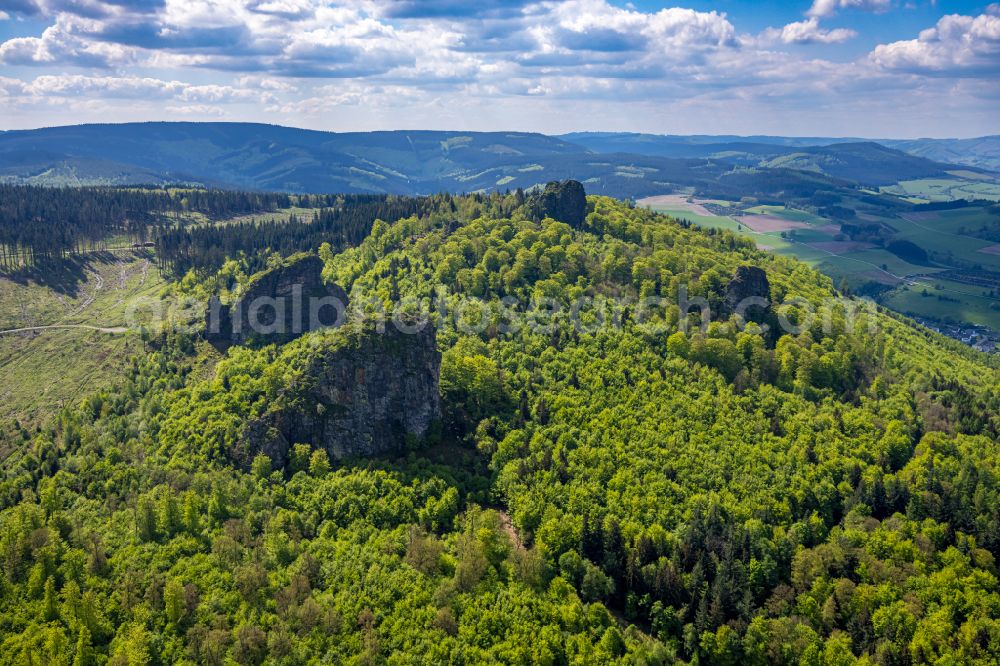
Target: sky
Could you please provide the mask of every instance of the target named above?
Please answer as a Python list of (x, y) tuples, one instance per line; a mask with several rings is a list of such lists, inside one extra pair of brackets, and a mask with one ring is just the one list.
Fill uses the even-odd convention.
[(760, 134), (883, 138), (966, 137), (1000, 133), (1000, 4), (914, 0), (692, 1), (677, 5), (646, 1), (570, 0), (559, 2), (499, 0), (0, 0), (0, 129), (143, 120), (252, 121), (336, 131), (395, 129), (514, 130), (555, 134), (573, 131), (632, 131), (665, 134)]

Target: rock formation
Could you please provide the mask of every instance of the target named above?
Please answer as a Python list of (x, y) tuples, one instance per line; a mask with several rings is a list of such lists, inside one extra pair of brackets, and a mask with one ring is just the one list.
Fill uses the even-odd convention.
[(302, 373), (283, 392), (266, 414), (246, 425), (240, 450), (233, 453), (237, 463), (247, 468), (254, 456), (263, 451), (279, 469), (287, 465), (290, 446), (304, 442), (325, 450), (333, 460), (355, 455), (373, 455), (400, 450), (410, 438), (422, 439), (441, 415), (439, 390), (440, 354), (437, 350), (435, 329), (428, 323), (414, 332), (400, 330), (391, 322), (380, 334), (372, 324), (346, 326), (310, 341)]
[(587, 212), (586, 194), (583, 186), (580, 182), (573, 180), (548, 183), (542, 191), (534, 195), (531, 201), (531, 207), (534, 213), (539, 219), (548, 217), (567, 224), (575, 228), (582, 228)]
[(238, 344), (258, 340), (268, 343), (289, 341), (309, 331), (338, 324), (346, 312), (348, 301), (346, 293), (338, 285), (325, 285), (322, 278), (323, 261), (315, 255), (303, 254), (290, 257), (280, 266), (256, 274), (249, 280), (239, 299), (226, 308), (216, 296), (210, 301), (206, 319), (206, 335), (211, 340)]
[(765, 323), (769, 319), (771, 299), (770, 285), (765, 271), (759, 267), (751, 266), (740, 266), (727, 286), (723, 316), (727, 317), (735, 313), (739, 314), (747, 321), (754, 321), (758, 323)]

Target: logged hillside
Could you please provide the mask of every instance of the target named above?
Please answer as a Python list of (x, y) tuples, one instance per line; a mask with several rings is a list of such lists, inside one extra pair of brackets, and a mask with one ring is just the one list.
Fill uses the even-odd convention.
[[(313, 332), (285, 345), (232, 346), (208, 376), (191, 370), (207, 352), (196, 334), (165, 330), (146, 353), (134, 355), (126, 381), (71, 405), (45, 428), (5, 430), (12, 452), (0, 466), (0, 663), (156, 663), (718, 663), (995, 663), (1000, 656), (1000, 487), (1000, 374), (994, 363), (892, 315), (837, 300), (829, 280), (800, 263), (762, 252), (730, 232), (708, 233), (608, 198), (589, 197), (585, 219), (558, 220), (514, 195), (442, 197), (408, 218), (377, 222), (357, 247), (318, 246), (326, 280), (345, 288), (359, 317), (402, 310), (434, 327), (440, 358), (440, 420), (421, 437), (407, 437), (391, 455), (334, 461), (320, 443), (293, 442), (286, 458), (256, 455), (247, 471), (232, 462), (250, 422), (276, 404), (321, 412), (293, 388), (309, 383), (317, 350), (351, 348), (355, 328)], [(253, 281), (251, 256), (234, 257), (217, 272), (192, 270), (171, 287), (171, 295), (238, 297)], [(742, 268), (780, 304), (744, 327), (730, 311), (733, 275)], [(716, 313), (709, 323), (674, 306), (681, 288)]]
[[(165, 284), (148, 253), (139, 251), (93, 253), (78, 259), (48, 266), (43, 279), (41, 271), (13, 276), (0, 275), (0, 344), (0, 420), (16, 420), (27, 429), (46, 423), (64, 406), (74, 404), (80, 396), (115, 385), (128, 373), (128, 357), (143, 348), (142, 339), (134, 332), (126, 333), (126, 323), (148, 323), (152, 315), (150, 304), (159, 303), (159, 291)], [(0, 446), (0, 459), (10, 453)]]

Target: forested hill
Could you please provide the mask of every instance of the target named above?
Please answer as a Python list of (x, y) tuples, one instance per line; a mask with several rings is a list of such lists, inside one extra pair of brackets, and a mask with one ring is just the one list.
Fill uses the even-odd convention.
[[(667, 158), (706, 158), (734, 165), (758, 168), (784, 168), (821, 173), (844, 180), (876, 185), (886, 185), (906, 180), (947, 176), (957, 166), (904, 151), (906, 146), (917, 145), (898, 142), (879, 142), (859, 140), (810, 139), (797, 140), (774, 137), (677, 137), (639, 134), (581, 133), (560, 137), (601, 154), (630, 153)], [(974, 172), (991, 173), (986, 170), (973, 167)]]
[[(440, 358), (441, 421), (388, 456), (333, 460), (321, 440), (286, 442), (288, 457), (273, 455), (283, 414), (322, 418), (327, 408), (309, 401), (317, 353), (350, 354), (356, 328), (314, 332), (282, 345), (231, 346), (220, 355), (195, 331), (172, 327), (150, 333), (120, 386), (79, 400), (38, 431), (7, 423), (0, 498), (0, 663), (151, 664), (447, 663), (630, 664), (995, 664), (1000, 656), (1000, 374), (994, 362), (898, 317), (838, 298), (828, 279), (798, 262), (765, 253), (730, 232), (709, 233), (609, 198), (588, 197), (583, 216), (561, 203), (583, 194), (567, 186), (524, 200), (518, 194), (431, 198), (399, 220), (379, 220), (355, 248), (318, 245), (324, 279), (345, 289), (358, 312), (425, 314), (435, 329)], [(164, 297), (237, 299), (262, 281), (246, 255), (231, 257), (218, 271), (190, 270)], [(733, 297), (766, 290), (777, 304), (743, 327), (732, 309)], [(675, 306), (681, 293), (715, 313), (708, 322)], [(286, 264), (262, 250), (272, 271)]]
[(353, 133), (333, 133), (251, 123), (187, 123), (169, 122), (72, 126), (0, 133), (0, 173), (19, 181), (46, 184), (134, 184), (193, 183), (214, 187), (319, 193), (332, 192), (361, 192), (414, 194), (481, 189), (507, 177), (510, 184), (518, 178), (518, 169), (542, 170), (531, 159), (560, 161), (560, 157), (586, 152), (578, 146), (539, 134), (510, 132), (472, 133), (420, 131)]
[(829, 148), (842, 144), (874, 143), (935, 162), (976, 167), (995, 172), (1000, 171), (1000, 136), (988, 136), (966, 139), (878, 139), (817, 137), (747, 136), (728, 135), (724, 136), (698, 135), (680, 136), (617, 132), (578, 132), (558, 136), (563, 140), (581, 145), (600, 153), (615, 153), (622, 152), (669, 157), (701, 157), (728, 152), (731, 148), (740, 153), (750, 147), (757, 152), (775, 154), (794, 152), (803, 148)]
[[(329, 192), (415, 194), (525, 189), (550, 181), (571, 178), (587, 183), (590, 191), (620, 198), (650, 196), (688, 187), (736, 198), (752, 196), (784, 200), (859, 185), (890, 185), (906, 179), (943, 177), (954, 166), (869, 142), (812, 146), (793, 140), (714, 137), (669, 137), (623, 134), (577, 134), (561, 138), (520, 132), (391, 131), (360, 133), (325, 132), (251, 123), (187, 123), (167, 122), (69, 126), (0, 133), (0, 180), (23, 184), (58, 185), (105, 185), (164, 184), (306, 193)], [(747, 180), (746, 167), (768, 171), (762, 178)], [(725, 186), (734, 169), (743, 177), (739, 182)]]

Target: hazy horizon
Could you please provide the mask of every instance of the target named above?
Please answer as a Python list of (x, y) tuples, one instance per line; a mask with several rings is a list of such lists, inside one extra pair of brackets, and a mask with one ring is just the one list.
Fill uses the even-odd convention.
[(254, 124), (309, 131), (333, 133), (362, 133), (423, 132), (509, 133), (538, 134), (556, 138), (576, 134), (644, 134), (652, 136), (674, 137), (681, 138), (715, 137), (752, 138), (777, 138), (797, 140), (815, 139), (873, 141), (886, 140), (897, 141), (920, 140), (963, 140), (992, 137), (1000, 134), (985, 134), (965, 136), (960, 135), (944, 136), (872, 136), (781, 134), (756, 133), (744, 134), (678, 133), (635, 132), (598, 129), (588, 129), (551, 133), (534, 130), (503, 127), (491, 129), (473, 130), (448, 128), (412, 127), (392, 127), (362, 130), (342, 129), (327, 129), (271, 122), (248, 120), (202, 120), (151, 119), (135, 121), (70, 123), (21, 127), (0, 128), (0, 132), (25, 132), (78, 126), (99, 125), (156, 124)]

